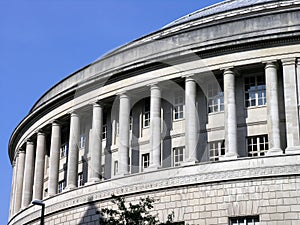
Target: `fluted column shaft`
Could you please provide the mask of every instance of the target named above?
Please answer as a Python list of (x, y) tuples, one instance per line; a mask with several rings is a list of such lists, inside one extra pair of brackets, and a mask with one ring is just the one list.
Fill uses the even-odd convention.
[(80, 128), (80, 120), (79, 115), (75, 112), (74, 111), (71, 115), (70, 124), (70, 128), (69, 149), (68, 157), (67, 178), (67, 185), (66, 189), (70, 190), (77, 187), (78, 173), (78, 161), (79, 155), (78, 157), (79, 151), (78, 153), (79, 148)]
[(43, 194), (44, 174), (45, 159), (46, 145), (46, 136), (44, 133), (40, 132), (38, 132), (37, 137), (36, 156), (35, 165), (34, 180), (33, 199), (37, 199), (41, 200), (43, 198)]
[(198, 117), (196, 103), (196, 92), (197, 94), (196, 84), (195, 80), (191, 77), (186, 77), (185, 80), (185, 134), (185, 140), (186, 152), (185, 161), (188, 162), (196, 162), (197, 160), (197, 152), (198, 132)]
[(225, 69), (224, 72), (224, 103), (225, 125), (225, 145), (226, 151), (225, 158), (234, 158), (238, 157), (237, 142), (237, 124), (236, 111), (235, 90), (235, 77), (234, 72), (230, 69)]
[(278, 89), (277, 68), (274, 62), (267, 62), (265, 67), (266, 89), (267, 104), (268, 122), (268, 131), (269, 149), (267, 154), (270, 155), (276, 154), (280, 154), (282, 153), (280, 140), (280, 127), (279, 114), (278, 93)]
[(101, 167), (102, 145), (102, 138), (103, 114), (103, 110), (102, 106), (98, 103), (95, 103), (93, 106), (92, 128), (91, 133), (91, 144), (89, 145), (89, 149), (90, 157), (91, 157), (88, 169), (88, 182), (96, 182), (100, 181)]
[(298, 152), (300, 151), (299, 128), (299, 115), (298, 106), (299, 102), (297, 92), (297, 82), (296, 65), (296, 61), (295, 57), (290, 59), (282, 59), (283, 72), (284, 94), (285, 105), (286, 127), (287, 146), (286, 153), (292, 153), (296, 151)]
[(60, 158), (61, 138), (61, 127), (59, 123), (55, 122), (52, 123), (51, 141), (50, 152), (49, 175), (49, 179), (48, 190), (49, 196), (53, 196), (53, 195), (57, 194), (59, 174), (59, 162)]
[(25, 160), (24, 179), (23, 185), (22, 204), (22, 208), (26, 208), (31, 202), (32, 200), (33, 185), (34, 159), (34, 155), (35, 151), (34, 150), (34, 143), (28, 140), (26, 144), (26, 153)]
[(129, 147), (129, 139), (130, 111), (130, 100), (128, 95), (124, 93), (122, 93), (121, 95), (120, 93), (120, 97), (119, 124), (119, 141), (118, 158), (119, 156), (118, 165), (118, 174), (120, 175), (124, 175), (128, 174), (128, 167)]
[(12, 165), (13, 171), (12, 179), (11, 188), (10, 201), (10, 205), (9, 218), (11, 218), (14, 212), (14, 202), (15, 192), (16, 176), (16, 161), (13, 161)]
[(17, 167), (16, 182), (15, 197), (14, 210), (14, 214), (15, 214), (19, 211), (21, 207), (22, 197), (23, 185), (24, 175), (25, 157), (25, 151), (21, 149), (20, 149), (18, 154), (17, 163)]
[(155, 168), (157, 168), (161, 166), (161, 92), (160, 88), (156, 85), (151, 85), (150, 108), (150, 123), (151, 135), (150, 144), (151, 148), (150, 157), (150, 167)]

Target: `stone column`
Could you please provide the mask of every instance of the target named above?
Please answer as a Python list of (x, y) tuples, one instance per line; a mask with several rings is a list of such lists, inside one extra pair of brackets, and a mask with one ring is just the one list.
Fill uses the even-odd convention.
[(225, 159), (231, 159), (236, 158), (238, 157), (237, 142), (237, 123), (236, 112), (235, 91), (235, 77), (234, 72), (230, 69), (229, 68), (224, 70), (224, 103), (225, 125), (225, 146), (226, 150), (225, 157), (222, 158)]
[(286, 127), (287, 147), (286, 152), (287, 154), (300, 153), (299, 127), (299, 115), (298, 106), (299, 102), (297, 92), (297, 82), (296, 65), (296, 61), (295, 57), (290, 59), (282, 59), (283, 73), (284, 94), (285, 106)]
[(197, 153), (198, 131), (198, 114), (196, 102), (197, 86), (195, 80), (191, 77), (189, 76), (185, 78), (185, 134), (185, 143), (186, 149), (185, 162), (188, 163), (194, 163), (198, 161), (197, 158)]
[(150, 86), (151, 93), (150, 100), (150, 123), (151, 135), (150, 144), (151, 148), (150, 153), (150, 163), (149, 167), (153, 169), (157, 169), (157, 168), (161, 167), (161, 91), (157, 84), (156, 86), (156, 84)]
[(280, 140), (280, 123), (279, 116), (278, 93), (278, 88), (277, 69), (276, 64), (273, 62), (267, 62), (265, 67), (266, 89), (267, 104), (268, 124), (268, 133), (269, 149), (267, 155), (271, 155), (282, 154), (282, 152)]
[(126, 93), (122, 93), (119, 97), (120, 97), (119, 116), (119, 139), (118, 160), (118, 175), (125, 175), (129, 173), (128, 168), (129, 148), (129, 126), (130, 120), (130, 101), (129, 97)]
[(59, 123), (55, 121), (52, 123), (51, 142), (50, 151), (49, 170), (49, 175), (48, 192), (49, 196), (53, 196), (53, 195), (57, 194), (58, 185), (59, 173), (59, 162), (60, 158), (61, 138), (61, 127)]
[(102, 138), (103, 114), (103, 110), (102, 106), (98, 103), (94, 103), (93, 107), (92, 128), (90, 133), (91, 135), (91, 141), (89, 147), (90, 161), (88, 167), (88, 182), (100, 182), (101, 167), (102, 145)]
[(11, 189), (10, 200), (10, 204), (9, 217), (10, 219), (13, 215), (14, 211), (14, 202), (15, 192), (16, 176), (16, 160), (14, 160), (12, 164), (13, 171), (12, 180)]
[(25, 208), (31, 203), (32, 199), (33, 186), (33, 182), (34, 162), (35, 164), (34, 157), (35, 151), (33, 142), (27, 139), (26, 148), (25, 164), (24, 175), (23, 189), (22, 202), (22, 208)]
[(67, 183), (66, 190), (68, 190), (73, 189), (77, 187), (78, 173), (78, 168), (79, 148), (80, 128), (80, 120), (79, 116), (76, 112), (72, 112), (71, 115), (70, 124), (70, 128), (69, 149), (68, 157), (67, 176)]
[(36, 157), (35, 163), (34, 182), (33, 195), (33, 199), (37, 199), (42, 200), (43, 198), (43, 194), (44, 174), (45, 159), (46, 145), (46, 136), (44, 132), (39, 131), (37, 135)]
[(19, 149), (19, 151), (17, 161), (17, 167), (16, 182), (15, 197), (14, 210), (14, 214), (15, 214), (20, 211), (22, 199), (23, 183), (24, 175), (25, 157), (25, 151), (21, 149)]

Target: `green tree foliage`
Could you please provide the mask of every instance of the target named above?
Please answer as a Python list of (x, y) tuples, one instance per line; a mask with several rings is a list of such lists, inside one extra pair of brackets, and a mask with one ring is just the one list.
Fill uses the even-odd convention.
[(168, 219), (167, 219), (166, 223), (161, 223), (157, 217), (157, 215), (151, 215), (149, 211), (153, 208), (153, 204), (156, 200), (154, 198), (150, 198), (149, 196), (145, 198), (141, 198), (137, 204), (132, 204), (130, 201), (127, 205), (125, 202), (125, 198), (121, 196), (117, 196), (113, 195), (112, 203), (117, 205), (117, 209), (107, 208), (102, 208), (100, 212), (100, 225), (163, 225), (180, 224), (178, 223), (173, 223), (174, 213), (168, 215)]

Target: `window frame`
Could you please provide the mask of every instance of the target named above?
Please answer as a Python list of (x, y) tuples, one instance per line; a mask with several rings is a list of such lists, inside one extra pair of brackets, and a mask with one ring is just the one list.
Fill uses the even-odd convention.
[(118, 160), (115, 160), (114, 163), (114, 167), (113, 174), (115, 177), (118, 173)]
[[(249, 75), (244, 77), (244, 107), (247, 108), (252, 108), (265, 106), (267, 105), (266, 88), (266, 78), (264, 74), (258, 73), (256, 74)], [(263, 83), (260, 83), (258, 78), (262, 78)], [(254, 79), (254, 82), (249, 79)], [(246, 82), (247, 78), (248, 80), (250, 81)], [(254, 97), (250, 97), (253, 96), (254, 94)], [(262, 103), (259, 102), (262, 101)], [(249, 86), (248, 88), (246, 87)]]
[[(269, 142), (267, 133), (262, 135), (258, 135), (250, 136), (246, 137), (246, 146), (248, 157), (258, 157), (265, 156), (269, 149)], [(255, 145), (257, 149), (255, 150), (253, 150), (253, 149)], [(251, 140), (250, 146), (249, 144), (249, 140)], [(249, 149), (251, 146), (251, 151), (249, 151)], [(264, 148), (263, 149), (260, 147), (264, 146)]]
[[(147, 168), (150, 166), (150, 153), (144, 153), (143, 155), (142, 153), (141, 159), (142, 157), (141, 164), (142, 162), (141, 166), (141, 170), (142, 172)], [(146, 162), (146, 166), (145, 168), (145, 164)], [(146, 159), (148, 160), (145, 160)]]
[(143, 114), (143, 128), (149, 128), (150, 126), (151, 115), (150, 114), (151, 107), (150, 98), (146, 99), (145, 99), (144, 103)]
[(58, 182), (58, 193), (62, 193), (63, 191), (66, 187), (66, 181), (64, 180), (62, 180)]
[(84, 186), (84, 179), (83, 172), (79, 172), (81, 173), (78, 173), (77, 186), (78, 187)]
[[(248, 225), (249, 222), (251, 222), (251, 225), (260, 225), (260, 219), (258, 215), (254, 216), (246, 216), (234, 217), (230, 217), (229, 220), (229, 225)], [(236, 222), (234, 221), (232, 220), (236, 220)], [(252, 221), (249, 221), (250, 220)]]
[(68, 156), (69, 147), (69, 143), (67, 142), (66, 142), (62, 144), (60, 150), (60, 159), (64, 158)]
[[(178, 147), (174, 147), (172, 150), (172, 166), (175, 167), (182, 166), (180, 165), (184, 162), (185, 152), (185, 148), (184, 146), (180, 146)], [(179, 154), (178, 155), (178, 151), (183, 151)], [(178, 158), (180, 159), (178, 160), (176, 162), (176, 159), (178, 159)], [(182, 160), (180, 160), (181, 159), (180, 157), (182, 157)]]
[[(176, 121), (181, 120), (185, 118), (185, 95), (181, 92), (179, 91), (174, 93), (173, 106), (173, 120)], [(181, 102), (180, 100), (181, 98)]]
[[(220, 159), (220, 157), (224, 156), (226, 152), (225, 151), (225, 140), (223, 139), (224, 140), (219, 140), (208, 142), (209, 157), (209, 161), (212, 162), (221, 160)], [(213, 154), (210, 153), (214, 152), (213, 153)]]
[(222, 112), (224, 112), (224, 82), (223, 78), (215, 78), (214, 80), (207, 83), (206, 88), (207, 86), (206, 92), (207, 102), (207, 106), (208, 114)]

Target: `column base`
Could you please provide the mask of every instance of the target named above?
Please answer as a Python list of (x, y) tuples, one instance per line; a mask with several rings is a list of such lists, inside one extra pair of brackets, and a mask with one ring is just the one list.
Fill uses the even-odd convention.
[(193, 165), (199, 162), (198, 160), (195, 160), (191, 161), (186, 161), (181, 163), (182, 166), (186, 166)]
[(144, 172), (148, 172), (157, 170), (161, 168), (161, 166), (152, 164), (152, 166), (150, 163), (149, 167), (145, 168), (144, 167)]
[(266, 154), (266, 156), (278, 155), (282, 155), (283, 153), (282, 149), (280, 148), (272, 148), (268, 150)]
[(227, 153), (223, 156), (220, 156), (219, 159), (219, 161), (233, 160), (239, 158), (239, 155), (234, 153)]
[(102, 180), (99, 178), (91, 178), (93, 179), (89, 179), (91, 180), (87, 182), (83, 185), (86, 186), (91, 185), (97, 183), (98, 183)]
[(78, 187), (75, 185), (71, 184), (67, 186), (64, 190), (64, 191), (68, 191), (76, 189)]
[(285, 150), (285, 154), (300, 154), (300, 146), (290, 146), (292, 147), (287, 147)]

